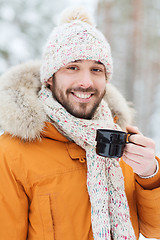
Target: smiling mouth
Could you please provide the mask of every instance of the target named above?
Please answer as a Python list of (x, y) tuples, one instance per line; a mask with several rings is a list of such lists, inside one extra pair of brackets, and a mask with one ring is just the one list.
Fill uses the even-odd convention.
[(88, 93), (86, 92), (87, 93), (82, 92), (84, 93), (80, 92), (82, 93), (78, 92), (71, 92), (71, 94), (75, 97), (79, 99), (85, 100), (90, 99), (93, 95), (93, 93)]
[(78, 98), (84, 99), (88, 99), (94, 94), (92, 93), (80, 93), (72, 92), (72, 94)]

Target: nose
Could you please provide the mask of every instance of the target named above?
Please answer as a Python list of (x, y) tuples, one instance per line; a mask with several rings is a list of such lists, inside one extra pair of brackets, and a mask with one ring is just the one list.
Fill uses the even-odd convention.
[(92, 86), (93, 86), (93, 80), (91, 74), (92, 73), (88, 70), (83, 70), (85, 71), (82, 71), (78, 82), (80, 87), (84, 88), (88, 88)]

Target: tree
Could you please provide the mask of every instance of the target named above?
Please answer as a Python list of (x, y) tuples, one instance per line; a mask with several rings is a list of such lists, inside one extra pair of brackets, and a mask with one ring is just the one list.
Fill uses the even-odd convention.
[[(99, 0), (97, 7), (97, 24), (105, 34), (106, 37), (110, 43), (112, 50), (114, 65), (113, 83), (116, 85), (129, 101), (132, 101), (137, 112), (136, 119), (136, 123), (144, 134), (153, 138), (157, 138), (155, 134), (159, 135), (159, 133), (152, 132), (151, 116), (158, 107), (155, 103), (155, 93), (158, 83), (160, 83), (160, 76), (159, 72), (160, 66), (159, 58), (160, 52), (160, 42), (158, 32), (159, 34), (160, 10), (160, 2), (155, 0), (152, 1), (148, 0), (136, 0), (132, 1), (122, 0), (121, 1), (115, 0)], [(159, 120), (154, 118), (155, 123)], [(160, 135), (158, 138), (160, 143)]]

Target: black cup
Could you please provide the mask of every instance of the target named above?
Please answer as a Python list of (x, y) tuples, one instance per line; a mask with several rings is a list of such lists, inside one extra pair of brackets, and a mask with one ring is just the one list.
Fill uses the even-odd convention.
[(106, 157), (119, 158), (123, 155), (123, 151), (126, 144), (127, 142), (128, 144), (128, 137), (132, 134), (121, 131), (112, 130), (106, 129), (97, 129), (96, 141), (97, 141), (96, 149), (96, 153), (101, 156)]

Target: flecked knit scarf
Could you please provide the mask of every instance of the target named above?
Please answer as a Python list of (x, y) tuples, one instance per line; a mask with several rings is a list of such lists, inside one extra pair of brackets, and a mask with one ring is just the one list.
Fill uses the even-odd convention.
[(65, 108), (56, 101), (52, 96), (52, 92), (47, 88), (43, 86), (39, 94), (39, 98), (42, 102), (46, 113), (52, 121), (55, 127), (62, 133), (67, 136), (84, 149), (86, 150), (87, 168), (87, 186), (91, 204), (91, 219), (94, 238), (96, 240), (100, 240), (104, 239), (107, 240), (111, 239), (118, 240), (127, 239), (131, 240), (135, 239), (134, 231), (131, 223), (128, 204), (124, 188), (124, 183), (122, 171), (118, 159), (101, 157), (96, 154), (95, 148), (96, 142), (95, 143), (96, 129), (102, 128), (115, 129), (121, 129), (118, 125), (114, 124), (110, 110), (106, 102), (102, 100), (102, 101), (95, 114), (92, 120), (88, 120), (77, 118), (67, 112)]

